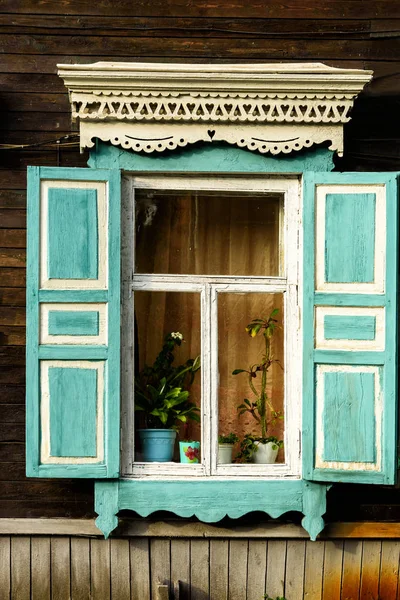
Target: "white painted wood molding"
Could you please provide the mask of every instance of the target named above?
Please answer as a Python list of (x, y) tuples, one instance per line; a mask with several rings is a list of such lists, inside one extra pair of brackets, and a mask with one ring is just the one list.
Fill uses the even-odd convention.
[(252, 64), (184, 64), (98, 62), (84, 65), (58, 65), (60, 75), (69, 91), (73, 119), (80, 123), (81, 148), (93, 148), (95, 138), (135, 151), (160, 152), (200, 141), (208, 142), (223, 141), (263, 153), (287, 153), (330, 140), (330, 150), (343, 154), (343, 124), (350, 120), (349, 114), (356, 96), (372, 78), (372, 71), (334, 68), (320, 63)]

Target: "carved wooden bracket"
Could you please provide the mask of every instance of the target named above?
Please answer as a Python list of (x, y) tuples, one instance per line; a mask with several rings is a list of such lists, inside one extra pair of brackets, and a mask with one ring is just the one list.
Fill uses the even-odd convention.
[(200, 141), (207, 142), (223, 141), (263, 153), (288, 153), (330, 140), (330, 149), (343, 154), (343, 124), (350, 120), (349, 114), (356, 96), (372, 78), (372, 71), (331, 68), (320, 63), (302, 64), (247, 64), (241, 65), (129, 63), (98, 62), (92, 65), (58, 65), (60, 74), (69, 90), (73, 120), (79, 120), (82, 148), (92, 148), (96, 138), (133, 151), (160, 152)]

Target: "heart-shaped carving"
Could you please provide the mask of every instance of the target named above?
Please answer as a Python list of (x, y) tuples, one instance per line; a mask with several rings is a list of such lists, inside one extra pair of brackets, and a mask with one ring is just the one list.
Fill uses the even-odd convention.
[(211, 139), (212, 140), (215, 135), (215, 130), (208, 130), (207, 132), (209, 136)]

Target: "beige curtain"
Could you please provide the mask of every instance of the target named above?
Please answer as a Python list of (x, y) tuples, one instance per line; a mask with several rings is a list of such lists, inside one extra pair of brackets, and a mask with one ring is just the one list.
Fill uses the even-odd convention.
[[(141, 192), (137, 193), (136, 273), (233, 275), (280, 275), (279, 222), (280, 197), (276, 196), (198, 193), (194, 192)], [(237, 406), (246, 397), (252, 399), (245, 375), (232, 376), (232, 371), (260, 361), (263, 350), (262, 338), (251, 339), (245, 332), (245, 328), (252, 318), (268, 316), (273, 308), (279, 308), (279, 326), (273, 345), (275, 356), (283, 362), (283, 297), (278, 294), (250, 293), (245, 294), (221, 293), (218, 300), (219, 350), (219, 432), (225, 434), (233, 431), (240, 435), (259, 432), (257, 425), (250, 415), (238, 417)], [(175, 292), (136, 292), (135, 297), (135, 310), (139, 348), (139, 368), (152, 363), (161, 348), (164, 337), (169, 331), (181, 331), (186, 341), (176, 354), (176, 365), (200, 354), (200, 294)], [(269, 375), (269, 392), (277, 410), (283, 410), (283, 371), (275, 365)], [(191, 392), (192, 400), (200, 405), (200, 374)], [(191, 424), (188, 435), (193, 439), (200, 439), (197, 424)], [(270, 433), (281, 437), (283, 428), (282, 422), (278, 422)]]

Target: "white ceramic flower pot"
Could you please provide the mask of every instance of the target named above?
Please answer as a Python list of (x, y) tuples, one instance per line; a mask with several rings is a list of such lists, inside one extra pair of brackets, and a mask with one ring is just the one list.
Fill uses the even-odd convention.
[[(277, 445), (272, 442), (263, 443), (256, 441), (255, 443), (258, 447), (257, 451), (253, 454), (253, 462), (256, 464), (270, 464), (275, 463), (279, 448)], [(274, 445), (276, 449), (272, 449)]]
[(228, 464), (232, 463), (232, 458), (233, 444), (219, 444), (218, 447), (218, 464)]

